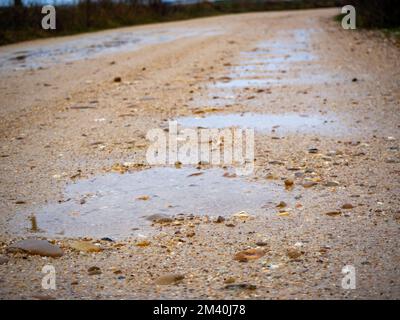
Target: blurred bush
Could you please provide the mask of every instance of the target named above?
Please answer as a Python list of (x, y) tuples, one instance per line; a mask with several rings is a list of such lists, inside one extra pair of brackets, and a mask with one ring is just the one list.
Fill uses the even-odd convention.
[(400, 27), (400, 0), (354, 0), (352, 1), (347, 1), (351, 4), (356, 8), (357, 27), (374, 28), (393, 28)]

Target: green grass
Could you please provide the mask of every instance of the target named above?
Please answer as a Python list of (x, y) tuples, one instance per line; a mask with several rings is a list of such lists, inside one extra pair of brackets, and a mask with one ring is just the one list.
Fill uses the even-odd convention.
[(400, 27), (397, 27), (393, 28), (385, 28), (381, 30), (389, 37), (395, 39), (396, 43), (400, 46)]
[(334, 17), (334, 21), (341, 23), (342, 20), (345, 15), (346, 14), (339, 14), (335, 16)]

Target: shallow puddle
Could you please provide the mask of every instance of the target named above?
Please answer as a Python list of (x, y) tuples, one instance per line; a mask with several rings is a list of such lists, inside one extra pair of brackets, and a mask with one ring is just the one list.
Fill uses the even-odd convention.
[(287, 64), (293, 62), (303, 62), (315, 60), (318, 58), (309, 52), (303, 51), (284, 49), (286, 50), (281, 50), (277, 51), (273, 50), (269, 51), (262, 51), (250, 52), (242, 53), (243, 58), (245, 59), (247, 63), (251, 62), (258, 63), (262, 62), (266, 63), (277, 64)]
[(222, 30), (197, 28), (189, 29), (171, 28), (169, 29), (150, 31), (132, 31), (128, 32), (112, 31), (100, 34), (90, 34), (76, 39), (56, 41), (42, 45), (33, 45), (24, 50), (8, 50), (0, 51), (0, 70), (5, 69), (34, 69), (60, 63), (93, 58), (104, 54), (128, 52), (140, 49), (144, 46), (163, 43), (176, 40), (182, 38), (196, 36), (209, 36), (217, 34)]
[(184, 127), (219, 128), (234, 127), (249, 128), (253, 128), (258, 131), (273, 131), (278, 134), (289, 133), (313, 133), (333, 135), (338, 132), (342, 133), (347, 132), (347, 128), (339, 123), (339, 120), (331, 116), (304, 115), (287, 113), (288, 114), (266, 114), (243, 113), (239, 114), (215, 114), (203, 117), (183, 117), (177, 119), (178, 124)]
[[(288, 202), (289, 195), (282, 186), (271, 182), (249, 182), (243, 178), (222, 176), (228, 171), (217, 169), (198, 170), (193, 168), (184, 168), (178, 169), (167, 167), (159, 167), (132, 173), (111, 173), (84, 180), (78, 181), (67, 185), (64, 192), (64, 202), (51, 204), (34, 210), (36, 218), (36, 227), (45, 235), (55, 236), (80, 237), (84, 236), (121, 238), (144, 233), (151, 231), (150, 222), (145, 218), (155, 214), (171, 215), (186, 214), (217, 216), (228, 216), (243, 210), (255, 215), (260, 214), (267, 214), (267, 209), (261, 208), (269, 203), (269, 208), (275, 208), (276, 202), (283, 201)], [(18, 215), (21, 220), (15, 221), (13, 228), (25, 234), (27, 229), (31, 228), (31, 221), (27, 215)]]
[[(311, 29), (298, 29), (287, 32), (283, 32), (279, 41), (261, 41), (253, 50), (242, 52), (238, 63), (230, 67), (227, 76), (232, 79), (229, 81), (218, 81), (209, 88), (235, 90), (250, 87), (270, 87), (273, 85), (301, 85), (322, 84), (340, 80), (337, 75), (333, 75), (322, 72), (319, 64), (319, 57), (312, 52), (311, 45), (311, 36), (315, 31)], [(307, 68), (307, 72), (303, 71)]]
[[(210, 87), (210, 89), (231, 89), (231, 90), (247, 88), (269, 88), (273, 85), (308, 85), (323, 84), (327, 85), (343, 81), (343, 77), (338, 74), (333, 74), (329, 75), (316, 71), (310, 71), (309, 73), (305, 74), (292, 69), (293, 73), (290, 77), (286, 75), (286, 69), (279, 69), (273, 77), (270, 73), (265, 73), (265, 70), (261, 70), (257, 73), (253, 72), (233, 72), (229, 75), (233, 80), (226, 82), (219, 82)], [(280, 72), (284, 70), (285, 73)]]
[(214, 87), (217, 88), (221, 88), (240, 87), (264, 87), (272, 83), (276, 82), (276, 79), (235, 79), (228, 82), (220, 82), (216, 83)]

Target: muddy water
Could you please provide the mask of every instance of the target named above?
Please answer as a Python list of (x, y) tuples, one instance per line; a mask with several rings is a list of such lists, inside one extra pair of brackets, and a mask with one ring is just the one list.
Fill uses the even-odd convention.
[[(179, 169), (163, 167), (159, 167), (132, 173), (119, 174), (111, 173), (84, 180), (80, 180), (66, 186), (62, 203), (51, 203), (46, 206), (32, 209), (36, 219), (35, 223), (40, 235), (75, 237), (87, 236), (100, 238), (104, 237), (121, 238), (147, 233), (153, 231), (147, 218), (152, 215), (158, 214), (171, 216), (181, 214), (190, 215), (228, 216), (243, 210), (255, 215), (272, 214), (267, 208), (275, 208), (276, 203), (283, 200), (289, 203), (293, 194), (286, 192), (281, 185), (271, 182), (251, 182), (239, 177), (224, 177), (225, 170), (219, 169), (210, 169), (202, 171), (192, 168), (183, 168)], [(26, 213), (19, 216), (19, 220), (12, 223), (14, 229), (25, 234), (31, 227), (32, 221)]]
[(189, 29), (171, 28), (162, 30), (150, 31), (129, 31), (124, 32), (118, 31), (87, 35), (84, 37), (42, 45), (29, 45), (25, 50), (17, 49), (13, 50), (7, 49), (0, 50), (0, 70), (17, 69), (34, 69), (60, 63), (67, 63), (72, 61), (81, 60), (92, 58), (102, 55), (119, 52), (120, 53), (137, 50), (147, 45), (159, 44), (183, 38), (195, 36), (209, 36), (221, 33), (221, 30), (199, 28)]
[(252, 128), (257, 131), (266, 132), (272, 132), (277, 134), (294, 133), (316, 133), (330, 135), (342, 134), (346, 133), (349, 129), (340, 123), (340, 121), (332, 115), (311, 115), (290, 113), (284, 114), (266, 114), (243, 113), (239, 114), (215, 114), (203, 117), (183, 117), (177, 119), (178, 124), (184, 127), (217, 128), (235, 127), (248, 128)]

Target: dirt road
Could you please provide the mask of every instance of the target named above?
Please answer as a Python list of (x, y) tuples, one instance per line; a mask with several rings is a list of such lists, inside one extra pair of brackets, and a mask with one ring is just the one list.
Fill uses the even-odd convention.
[[(114, 30), (92, 34), (24, 43), (0, 48), (0, 92), (1, 96), (0, 145), (0, 298), (41, 299), (179, 298), (252, 299), (400, 298), (399, 200), (400, 78), (399, 47), (378, 33), (344, 30), (333, 19), (337, 9), (243, 14)], [(149, 144), (145, 134), (152, 128), (168, 129), (168, 120), (177, 120), (181, 127), (255, 127), (255, 170), (249, 177), (238, 177), (230, 173), (230, 167), (211, 167), (204, 163), (194, 166), (147, 166), (145, 155)], [(54, 258), (15, 252), (11, 244), (27, 238), (46, 239), (63, 250), (63, 257)], [(42, 267), (51, 264), (56, 272), (56, 290), (42, 288)], [(351, 288), (342, 285), (345, 266), (350, 266)], [(35, 250), (45, 254), (47, 249), (39, 246)], [(149, 222), (154, 215), (163, 219)]]

